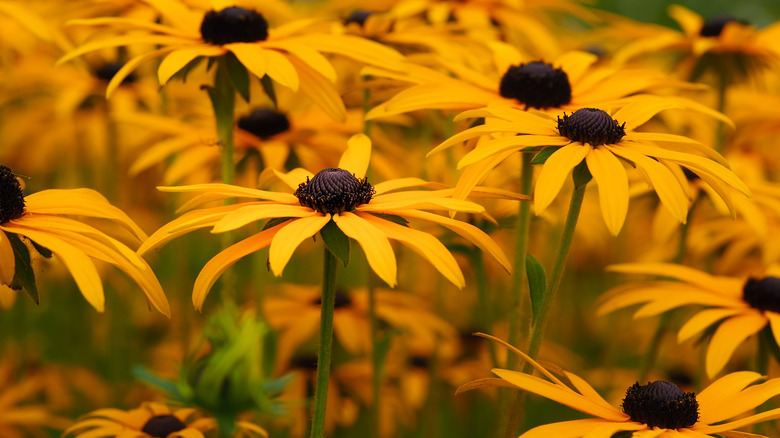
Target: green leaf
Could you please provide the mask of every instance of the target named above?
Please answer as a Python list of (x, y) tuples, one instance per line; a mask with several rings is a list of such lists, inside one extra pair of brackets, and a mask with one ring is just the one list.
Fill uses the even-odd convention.
[(549, 157), (563, 146), (546, 146), (542, 150), (535, 155), (531, 162), (532, 164), (537, 165), (544, 164)]
[(148, 385), (154, 388), (162, 391), (170, 395), (176, 399), (180, 399), (182, 394), (180, 394), (178, 385), (174, 382), (161, 378), (142, 365), (136, 365), (132, 367), (132, 373), (135, 378)]
[(37, 252), (43, 257), (48, 259), (52, 257), (52, 252), (48, 249), (33, 241), (30, 241)]
[(391, 214), (383, 213), (377, 213), (371, 212), (368, 214), (371, 214), (382, 219), (407, 227), (408, 227), (408, 221), (404, 218), (400, 216)]
[(574, 167), (573, 174), (572, 173), (575, 188), (579, 188), (587, 184), (592, 178), (592, 176), (589, 170), (585, 161), (583, 161)]
[(225, 55), (225, 62), (229, 77), (235, 89), (244, 100), (244, 101), (249, 102), (250, 96), (250, 90), (249, 73), (243, 64), (239, 61), (235, 55), (229, 52), (229, 53)]
[(525, 261), (526, 267), (526, 273), (528, 281), (534, 322), (542, 308), (546, 286), (546, 276), (544, 268), (538, 260), (533, 256), (528, 254)]
[(264, 226), (262, 231), (264, 231), (275, 226), (294, 218), (290, 217), (280, 217), (278, 218), (274, 218), (269, 220)]
[(261, 79), (261, 83), (266, 94), (274, 106), (274, 109), (278, 109), (278, 104), (276, 95), (272, 80), (268, 75), (264, 75)]
[(346, 266), (348, 264), (350, 255), (350, 240), (336, 224), (335, 222), (331, 220), (319, 231), (325, 244), (329, 251)]
[(15, 273), (10, 287), (16, 290), (24, 289), (37, 305), (39, 303), (39, 298), (34, 271), (32, 266), (30, 253), (28, 248), (16, 234), (6, 233), (12, 246), (15, 260)]

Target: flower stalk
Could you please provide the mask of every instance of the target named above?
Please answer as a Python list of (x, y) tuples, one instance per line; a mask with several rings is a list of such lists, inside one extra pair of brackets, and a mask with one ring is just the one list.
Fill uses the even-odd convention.
[(322, 438), (324, 434), (325, 419), (332, 350), (332, 336), (336, 285), (337, 261), (336, 256), (324, 245), (324, 251), (321, 309), (320, 337), (315, 389), (314, 408), (310, 438)]

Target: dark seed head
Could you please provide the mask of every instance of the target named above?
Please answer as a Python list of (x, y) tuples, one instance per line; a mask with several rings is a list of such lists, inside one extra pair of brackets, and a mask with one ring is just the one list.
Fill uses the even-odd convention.
[(735, 22), (743, 24), (747, 24), (747, 22), (730, 15), (720, 15), (709, 18), (703, 25), (700, 31), (700, 35), (706, 37), (715, 37), (719, 36), (726, 25), (731, 22)]
[(766, 277), (762, 279), (749, 278), (743, 287), (743, 300), (749, 304), (753, 308), (764, 311), (770, 311), (780, 313), (780, 278), (774, 277)]
[(353, 23), (357, 23), (358, 25), (363, 26), (370, 15), (371, 16), (374, 12), (359, 10), (355, 10), (345, 19), (345, 24)]
[(10, 168), (0, 165), (0, 225), (14, 219), (21, 217), (24, 212), (25, 204), (23, 192), (19, 180)]
[(635, 384), (628, 389), (622, 404), (623, 411), (630, 416), (630, 420), (654, 427), (674, 429), (691, 427), (698, 421), (699, 415), (698, 411), (699, 407), (694, 392), (684, 393), (673, 383), (665, 381), (655, 381), (645, 385)]
[(152, 437), (161, 438), (165, 438), (170, 434), (186, 428), (185, 424), (181, 422), (178, 418), (172, 415), (159, 415), (150, 418), (141, 430)]
[(554, 68), (549, 64), (542, 62), (531, 62), (517, 66), (511, 66), (502, 77), (499, 88), (500, 95), (506, 98), (513, 98), (524, 104), (528, 108), (544, 109), (552, 107), (559, 107), (571, 101), (571, 86), (567, 74), (563, 70)]
[(334, 214), (352, 210), (358, 205), (368, 203), (374, 194), (374, 188), (364, 179), (359, 179), (344, 169), (336, 168), (329, 168), (321, 171), (305, 183), (301, 183), (294, 194), (299, 200), (300, 204), (323, 213), (329, 213)]
[(409, 358), (409, 366), (417, 368), (426, 369), (430, 366), (430, 362), (428, 357), (418, 355), (414, 355)]
[(625, 134), (624, 123), (621, 125), (604, 111), (599, 109), (591, 108), (581, 108), (569, 116), (564, 113), (563, 118), (558, 117), (558, 130), (561, 135), (567, 137), (571, 140), (589, 144), (595, 146), (606, 144), (614, 144), (620, 141)]
[[(123, 63), (119, 62), (114, 62), (105, 64), (98, 69), (95, 73), (96, 77), (104, 81), (109, 82), (119, 71), (124, 65)], [(132, 73), (123, 79), (122, 84), (126, 84), (130, 83), (135, 82), (136, 78)]]
[(311, 370), (313, 371), (317, 369), (318, 361), (316, 356), (300, 356), (293, 358), (290, 362), (290, 367), (293, 368)]
[[(349, 295), (344, 291), (338, 288), (335, 292), (335, 300), (334, 309), (337, 309), (347, 307), (351, 305), (352, 301)], [(318, 297), (314, 300), (314, 304), (321, 305), (322, 301), (321, 297)]]
[(259, 108), (252, 111), (250, 114), (239, 119), (238, 123), (238, 127), (264, 140), (266, 140), (277, 134), (284, 132), (290, 129), (290, 123), (286, 115), (268, 108)]
[(207, 12), (201, 24), (200, 30), (203, 40), (208, 43), (218, 45), (240, 42), (254, 42), (266, 40), (268, 36), (268, 24), (264, 17), (255, 11), (234, 6), (217, 11), (211, 11)]

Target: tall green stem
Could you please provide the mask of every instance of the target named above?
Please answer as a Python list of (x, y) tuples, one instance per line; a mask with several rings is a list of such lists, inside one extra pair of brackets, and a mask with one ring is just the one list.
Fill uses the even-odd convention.
[(320, 341), (317, 368), (313, 416), (311, 433), (310, 438), (323, 438), (325, 421), (328, 387), (330, 374), (332, 341), (333, 318), (334, 314), (336, 282), (337, 260), (328, 248), (324, 247), (323, 273), (321, 307)]
[[(570, 203), (551, 277), (547, 283), (540, 308), (532, 324), (529, 349), (527, 353), (533, 360), (537, 357), (540, 349), (552, 305), (559, 289), (571, 244), (583, 201), (587, 183), (583, 183), (575, 187)], [(513, 405), (505, 435), (508, 438), (515, 437), (520, 421), (527, 392), (522, 390), (517, 395)], [(533, 369), (530, 363), (526, 362), (523, 367), (523, 373), (531, 373)]]
[(216, 122), (217, 135), (221, 153), (222, 182), (226, 184), (233, 184), (234, 180), (234, 163), (233, 159), (234, 145), (234, 137), (233, 139), (234, 128), (235, 96), (236, 92), (230, 77), (225, 60), (220, 60), (217, 64), (217, 68), (214, 87), (208, 89), (214, 111)]

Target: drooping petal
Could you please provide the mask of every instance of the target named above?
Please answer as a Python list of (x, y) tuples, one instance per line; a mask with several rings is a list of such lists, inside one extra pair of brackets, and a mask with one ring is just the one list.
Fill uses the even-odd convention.
[(622, 430), (641, 430), (647, 426), (628, 421), (622, 422), (617, 422), (600, 419), (580, 419), (551, 423), (536, 427), (522, 434), (519, 438), (607, 438)]
[(458, 169), (474, 164), (491, 156), (511, 150), (515, 151), (520, 150), (526, 147), (551, 146), (564, 146), (571, 143), (571, 139), (561, 136), (519, 135), (513, 135), (515, 136), (503, 137), (479, 144), (476, 148), (465, 155), (457, 164)]
[(12, 246), (8, 237), (4, 232), (0, 231), (0, 284), (5, 285), (10, 285), (13, 280), (15, 273), (15, 258)]
[(730, 422), (711, 426), (696, 427), (696, 430), (709, 435), (720, 433), (760, 422), (767, 421), (780, 418), (780, 408), (777, 408)]
[(264, 53), (268, 60), (267, 75), (272, 79), (281, 85), (290, 89), (295, 93), (299, 90), (301, 81), (306, 79), (299, 76), (299, 73), (292, 61), (293, 57), (289, 57), (279, 52), (269, 50)]
[(719, 321), (743, 312), (743, 309), (716, 308), (714, 309), (706, 309), (699, 312), (688, 320), (680, 329), (678, 332), (678, 342), (682, 343)]
[(215, 223), (211, 231), (213, 233), (220, 233), (233, 230), (241, 227), (250, 223), (265, 219), (273, 218), (292, 217), (300, 218), (314, 216), (320, 214), (308, 207), (301, 206), (271, 203), (265, 204), (259, 204), (249, 205), (239, 208), (225, 216)]
[(746, 314), (735, 316), (721, 323), (710, 341), (706, 356), (706, 371), (708, 376), (713, 377), (722, 370), (731, 357), (736, 348), (740, 345), (750, 336), (754, 335), (767, 324), (767, 319), (757, 312), (752, 312)]
[(284, 269), (296, 248), (306, 239), (312, 236), (322, 229), (331, 219), (331, 214), (326, 214), (296, 219), (288, 223), (284, 227), (279, 230), (272, 240), (269, 251), (269, 261), (272, 272), (277, 276), (281, 276)]
[(536, 182), (534, 190), (534, 210), (537, 215), (541, 214), (553, 201), (561, 189), (569, 174), (575, 166), (584, 160), (591, 148), (578, 143), (574, 143), (563, 147), (552, 154), (544, 164)]
[(776, 342), (780, 342), (780, 314), (772, 311), (765, 311), (764, 316), (768, 319), (770, 323), (770, 327), (774, 338), (775, 338)]
[(188, 46), (184, 48), (173, 51), (164, 57), (158, 68), (158, 80), (161, 85), (165, 85), (171, 77), (177, 73), (193, 60), (199, 57), (215, 57), (227, 53), (225, 49), (219, 46), (205, 45), (197, 46)]
[(628, 179), (622, 164), (611, 152), (603, 148), (597, 147), (591, 150), (586, 157), (587, 166), (598, 186), (601, 211), (607, 227), (613, 235), (617, 235), (621, 230), (628, 211), (629, 196)]
[(344, 212), (333, 217), (334, 221), (343, 232), (349, 237), (354, 239), (360, 244), (373, 271), (392, 288), (397, 284), (397, 268), (395, 255), (386, 234), (366, 220), (353, 213), (348, 212)]
[(682, 106), (659, 97), (642, 96), (645, 98), (636, 98), (630, 103), (620, 109), (613, 115), (613, 119), (617, 120), (619, 124), (625, 123), (625, 131), (628, 132), (634, 131), (637, 127), (641, 125), (663, 110), (677, 108), (682, 108)]
[(661, 277), (668, 277), (694, 284), (707, 289), (715, 291), (724, 289), (724, 285), (727, 285), (729, 289), (734, 286), (741, 290), (742, 284), (735, 284), (725, 277), (716, 277), (687, 266), (669, 263), (660, 263), (651, 262), (647, 263), (631, 263), (611, 265), (606, 268), (610, 271), (631, 274), (638, 274), (653, 275)]
[(268, 70), (269, 62), (267, 55), (267, 51), (263, 49), (260, 45), (252, 43), (244, 43), (239, 42), (227, 44), (224, 47), (234, 54), (236, 57), (247, 70), (259, 78), (265, 76)]
[(371, 140), (367, 135), (360, 133), (352, 136), (347, 142), (347, 148), (340, 159), (337, 167), (346, 170), (354, 175), (358, 179), (364, 178), (369, 165), (371, 154), (372, 145)]
[(699, 420), (701, 423), (710, 424), (727, 419), (711, 415), (724, 405), (728, 405), (731, 399), (747, 387), (763, 379), (762, 375), (758, 373), (750, 371), (737, 371), (739, 372), (730, 373), (714, 381), (701, 391), (696, 394), (696, 398), (700, 408), (700, 416)]
[(304, 44), (290, 40), (281, 40), (277, 41), (267, 41), (262, 45), (267, 48), (278, 48), (295, 56), (304, 62), (327, 78), (332, 82), (336, 82), (337, 76), (335, 69), (327, 58), (319, 52)]
[[(204, 184), (198, 184), (183, 186), (173, 186), (157, 187), (158, 190), (165, 192), (194, 193), (208, 194), (210, 196), (218, 196), (221, 198), (242, 197), (262, 199), (289, 204), (298, 204), (298, 199), (290, 193), (283, 193), (266, 191), (225, 184), (219, 183), (208, 183)], [(220, 199), (211, 197), (209, 200)]]
[(137, 251), (138, 255), (143, 255), (147, 252), (163, 245), (172, 239), (200, 228), (212, 226), (229, 213), (241, 207), (239, 204), (230, 205), (192, 211), (181, 216), (164, 225), (143, 242)]
[(307, 95), (318, 106), (329, 115), (332, 119), (342, 122), (346, 120), (346, 109), (340, 95), (333, 84), (326, 77), (314, 70), (302, 61), (291, 55), (288, 59), (294, 67), (300, 79), (300, 91)]
[(223, 250), (208, 261), (204, 267), (202, 268), (195, 281), (192, 296), (192, 301), (196, 310), (201, 311), (206, 297), (213, 285), (225, 270), (238, 260), (271, 244), (272, 240), (277, 233), (289, 223), (287, 222), (275, 226), (253, 235)]
[(141, 64), (149, 60), (157, 58), (171, 51), (176, 49), (176, 47), (164, 47), (159, 49), (144, 53), (130, 59), (116, 72), (107, 85), (105, 95), (108, 100), (113, 95), (116, 90), (133, 71)]

